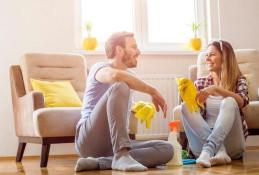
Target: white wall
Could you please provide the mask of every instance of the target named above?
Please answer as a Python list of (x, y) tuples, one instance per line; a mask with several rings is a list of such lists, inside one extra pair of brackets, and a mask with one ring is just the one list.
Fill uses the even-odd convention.
[(219, 7), (220, 5), (220, 15), (221, 37), (231, 42), (235, 48), (255, 48), (259, 50), (259, 24), (258, 20), (259, 14), (259, 0), (220, 0)]
[[(74, 50), (74, 4), (73, 0), (13, 0), (1, 0), (0, 11), (0, 73), (1, 79), (0, 102), (0, 126), (1, 130), (0, 135), (0, 156), (13, 156), (16, 154), (17, 144), (17, 139), (15, 135), (12, 114), (12, 110), (9, 82), (9, 66), (12, 64), (18, 64), (21, 55), (26, 52), (40, 52), (44, 51), (51, 52), (70, 52)], [(58, 145), (51, 148), (51, 152), (57, 153), (70, 152), (74, 149), (72, 144), (66, 144), (69, 146), (64, 146)], [(40, 151), (38, 145), (30, 145), (30, 143), (25, 151), (25, 155), (39, 155)]]
[[(15, 156), (17, 147), (17, 139), (15, 135), (12, 114), (12, 109), (9, 82), (9, 76), (8, 69), (11, 64), (18, 64), (20, 56), (26, 52), (77, 52), (75, 48), (75, 33), (74, 29), (76, 16), (75, 7), (75, 0), (0, 0), (0, 73), (1, 82), (0, 101), (0, 126), (1, 130), (0, 135), (0, 156)], [(221, 36), (231, 41), (233, 45), (239, 48), (254, 48), (259, 49), (258, 31), (259, 23), (257, 19), (259, 12), (259, 1), (255, 0), (230, 0), (226, 1), (220, 0), (220, 12)], [(160, 55), (150, 54), (141, 56), (139, 67), (135, 72), (142, 73), (172, 73), (186, 75), (188, 66), (195, 63), (195, 55), (186, 55), (178, 54), (174, 55), (166, 54)], [(61, 145), (55, 145), (51, 147), (50, 154), (68, 154), (75, 153), (73, 144), (63, 144)], [(28, 144), (24, 155), (39, 155), (40, 151), (39, 145), (32, 145)], [(90, 65), (104, 55), (91, 55), (86, 58)], [(218, 30), (217, 26), (213, 26), (213, 30), (212, 36), (215, 36)]]

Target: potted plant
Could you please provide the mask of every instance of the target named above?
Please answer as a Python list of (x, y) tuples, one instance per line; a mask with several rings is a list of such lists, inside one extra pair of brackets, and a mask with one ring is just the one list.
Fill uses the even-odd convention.
[(201, 25), (202, 24), (193, 22), (191, 26), (193, 34), (194, 34), (194, 37), (190, 39), (189, 44), (192, 49), (196, 51), (199, 51), (200, 50), (202, 45), (201, 40), (198, 36), (197, 34), (199, 29), (200, 29)]
[(83, 49), (88, 50), (95, 50), (95, 49), (97, 46), (97, 40), (96, 38), (91, 36), (92, 28), (92, 23), (90, 22), (86, 22), (84, 28), (85, 26), (85, 28), (87, 31), (87, 37), (83, 39)]

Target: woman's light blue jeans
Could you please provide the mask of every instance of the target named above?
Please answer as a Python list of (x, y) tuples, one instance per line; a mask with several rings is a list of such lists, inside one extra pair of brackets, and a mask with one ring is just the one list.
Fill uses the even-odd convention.
[(233, 159), (241, 158), (245, 148), (245, 141), (244, 137), (243, 130), (239, 108), (237, 103), (234, 98), (230, 97), (225, 97), (222, 101), (220, 105), (219, 115), (218, 116), (215, 124), (213, 129), (210, 128), (208, 124), (205, 120), (201, 115), (199, 111), (197, 112), (190, 113), (185, 103), (182, 103), (182, 120), (183, 125), (189, 144), (189, 146), (195, 156), (198, 157), (203, 149), (212, 155), (214, 155), (217, 153), (221, 146), (225, 146), (228, 155)]

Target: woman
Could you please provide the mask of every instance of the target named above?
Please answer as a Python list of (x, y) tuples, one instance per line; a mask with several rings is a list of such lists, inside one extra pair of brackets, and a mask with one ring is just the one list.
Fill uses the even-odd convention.
[(231, 159), (237, 159), (241, 158), (245, 148), (245, 138), (247, 135), (247, 126), (242, 113), (241, 109), (249, 103), (247, 81), (240, 71), (233, 48), (228, 42), (222, 40), (214, 41), (208, 45), (207, 52), (205, 59), (207, 69), (209, 70), (209, 74), (205, 77), (199, 78), (195, 81), (195, 85), (198, 90), (198, 93), (196, 99), (198, 103), (202, 104), (206, 107), (198, 112), (190, 113), (185, 103), (182, 104), (182, 114), (183, 125), (189, 142), (189, 146), (193, 154), (199, 158), (195, 161), (203, 167), (210, 167), (216, 165), (226, 164), (231, 163)]

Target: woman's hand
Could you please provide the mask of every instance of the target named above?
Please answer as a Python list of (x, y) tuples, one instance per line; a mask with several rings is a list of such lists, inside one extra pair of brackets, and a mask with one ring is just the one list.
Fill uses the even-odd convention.
[(208, 98), (209, 95), (217, 95), (217, 87), (216, 85), (212, 85), (212, 86), (207, 87), (198, 92), (197, 97), (196, 95), (196, 99), (197, 103), (201, 105), (205, 103), (207, 98)]
[(216, 96), (217, 94), (217, 87), (219, 86), (214, 85), (207, 87), (201, 90), (206, 92), (210, 95), (212, 95)]

